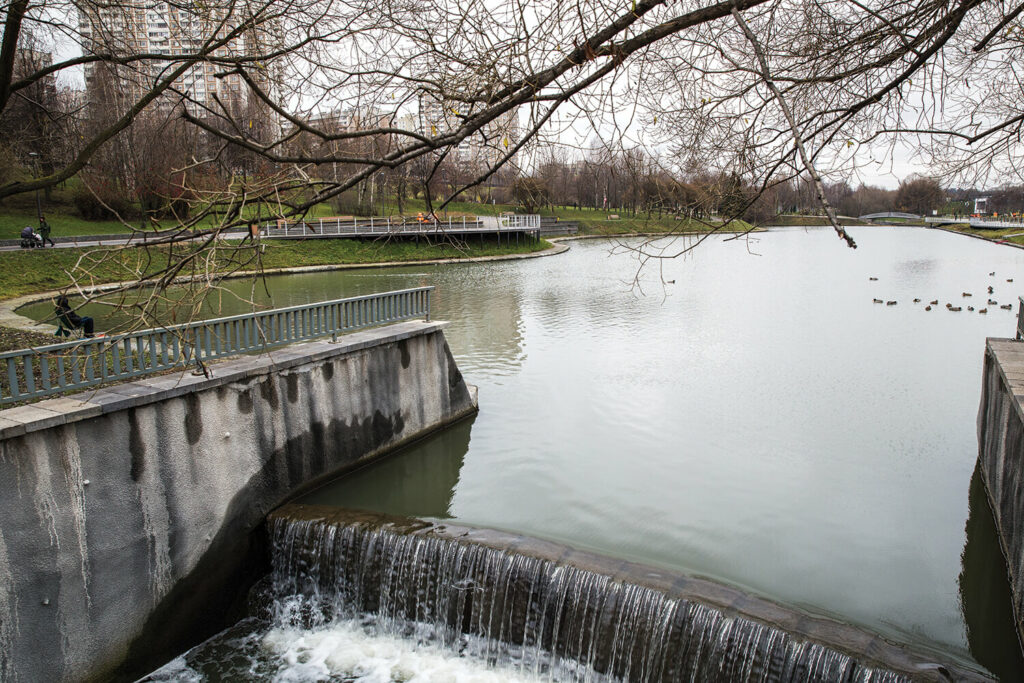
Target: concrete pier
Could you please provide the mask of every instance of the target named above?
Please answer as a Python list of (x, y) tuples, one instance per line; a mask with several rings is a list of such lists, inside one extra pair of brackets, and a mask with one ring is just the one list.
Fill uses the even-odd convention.
[(1011, 585), (1013, 609), (1018, 634), (1024, 641), (1024, 343), (1006, 339), (988, 339), (986, 346), (981, 403), (978, 417), (979, 463), (983, 480), (995, 520), (997, 531), (1006, 561)]
[(350, 334), (333, 344), (327, 341), (296, 345), (265, 355), (244, 357), (214, 365), (214, 376), (166, 375), (0, 412), (0, 679), (6, 682), (120, 680), (140, 675), (219, 628), (250, 581), (264, 572), (261, 534), (253, 534), (270, 510), (326, 478), (387, 452), (476, 411), (475, 391), (464, 383), (442, 333), (443, 324), (415, 321)]

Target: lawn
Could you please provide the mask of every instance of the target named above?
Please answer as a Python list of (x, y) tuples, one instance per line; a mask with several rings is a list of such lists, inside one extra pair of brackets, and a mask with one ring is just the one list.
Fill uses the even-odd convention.
[[(267, 240), (258, 262), (253, 246), (237, 249), (219, 247), (217, 270), (239, 269), (250, 270), (260, 266), (264, 269), (335, 264), (361, 264), (509, 255), (542, 251), (552, 246), (545, 241), (498, 245), (494, 240), (432, 243), (401, 240), (361, 240), (324, 239), (320, 240)], [(70, 273), (75, 272), (87, 285), (139, 279), (140, 274), (153, 273), (168, 262), (169, 248), (136, 248), (126, 249), (46, 249), (0, 252), (0, 299), (67, 287), (73, 282)], [(196, 263), (197, 274), (204, 274), (210, 253), (208, 249)], [(178, 253), (191, 247), (179, 245), (175, 248)], [(194, 274), (183, 270), (182, 275)]]

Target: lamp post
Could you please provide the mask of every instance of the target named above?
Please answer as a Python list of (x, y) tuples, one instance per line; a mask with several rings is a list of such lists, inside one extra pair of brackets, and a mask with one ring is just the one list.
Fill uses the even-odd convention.
[[(34, 179), (38, 178), (38, 163), (39, 153), (35, 152), (29, 152), (28, 154), (33, 160), (33, 169)], [(40, 197), (38, 188), (36, 188), (35, 193), (37, 208), (37, 220), (41, 225), (42, 218)]]

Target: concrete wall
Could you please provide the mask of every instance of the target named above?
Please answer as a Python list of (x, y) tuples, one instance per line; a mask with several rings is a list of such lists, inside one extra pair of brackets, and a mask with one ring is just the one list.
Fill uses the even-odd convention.
[(250, 581), (263, 572), (257, 529), (269, 511), (315, 480), (383, 453), (476, 410), (475, 392), (465, 386), (438, 323), (409, 322), (343, 337), (341, 343), (316, 342), (215, 365), (213, 378), (175, 374), (0, 412), (0, 681), (104, 680), (139, 675), (219, 627)]
[(978, 417), (979, 465), (1010, 576), (1013, 607), (1018, 634), (1024, 638), (1024, 533), (1024, 402), (1024, 343), (1011, 340), (989, 339), (986, 346), (981, 403)]

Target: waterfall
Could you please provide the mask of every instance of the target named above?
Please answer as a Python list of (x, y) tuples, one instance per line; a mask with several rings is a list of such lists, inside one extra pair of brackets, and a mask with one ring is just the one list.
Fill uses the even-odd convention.
[[(412, 520), (399, 521), (358, 513), (317, 515), (314, 506), (289, 506), (268, 519), (273, 552), (271, 585), (276, 622), (311, 630), (343, 620), (361, 619), (381, 633), (413, 638), (540, 679), (592, 681), (618, 680), (642, 683), (677, 681), (792, 681), (892, 682), (912, 680), (912, 676), (859, 660), (856, 656), (724, 609), (553, 559), (515, 550), (479, 541), (474, 533)], [(931, 669), (924, 677), (937, 679), (944, 669)]]

